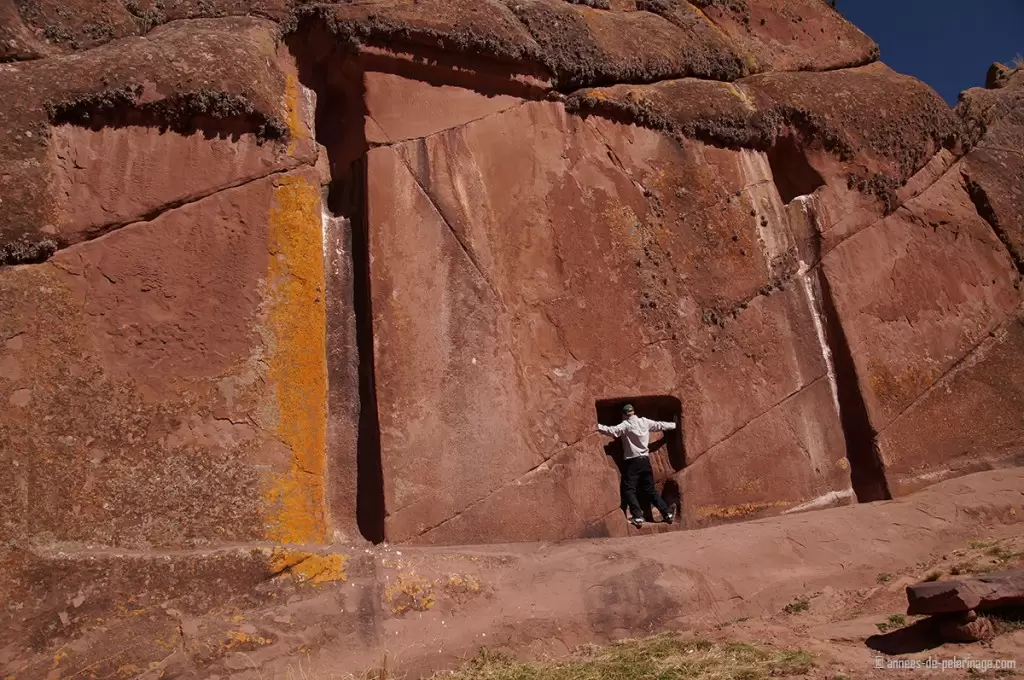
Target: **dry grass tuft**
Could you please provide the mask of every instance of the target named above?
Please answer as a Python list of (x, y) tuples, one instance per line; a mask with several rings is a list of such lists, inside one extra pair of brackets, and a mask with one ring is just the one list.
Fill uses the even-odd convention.
[[(645, 639), (623, 641), (607, 647), (587, 646), (567, 661), (521, 663), (506, 655), (483, 650), (469, 663), (456, 671), (443, 671), (431, 676), (431, 680), (762, 680), (773, 678), (807, 676), (816, 666), (813, 656), (805, 652), (776, 650), (743, 643), (720, 643), (668, 634)], [(394, 664), (385, 659), (379, 666), (358, 675), (326, 675), (303, 667), (289, 668), (285, 680), (408, 680), (405, 674), (391, 670)]]
[(686, 679), (715, 680), (758, 680), (806, 675), (815, 665), (813, 658), (803, 651), (778, 651), (741, 643), (718, 644), (703, 640), (665, 635), (643, 640), (624, 641), (606, 648), (596, 648), (572, 660), (559, 663), (521, 663), (503, 655), (483, 652), (466, 667), (452, 674), (438, 674), (435, 679), (472, 680), (681, 680)]

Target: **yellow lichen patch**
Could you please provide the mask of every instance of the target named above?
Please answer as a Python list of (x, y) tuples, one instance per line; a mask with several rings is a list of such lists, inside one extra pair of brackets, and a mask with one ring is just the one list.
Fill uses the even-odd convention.
[(897, 408), (908, 403), (917, 397), (930, 387), (941, 375), (941, 370), (937, 367), (921, 370), (905, 370), (898, 373), (893, 373), (888, 366), (875, 364), (869, 368), (869, 383), (876, 397), (885, 404), (891, 404), (893, 408)]
[(734, 83), (726, 83), (724, 86), (727, 92), (742, 102), (747, 110), (753, 112), (757, 109), (754, 103), (747, 94)]
[(445, 589), (460, 592), (478, 592), (480, 589), (480, 583), (474, 576), (456, 575), (452, 574), (440, 582)]
[(760, 72), (761, 67), (757, 59), (753, 54), (748, 53), (743, 55), (743, 61), (745, 69), (745, 75), (749, 75)]
[(387, 604), (391, 605), (392, 614), (401, 615), (411, 610), (418, 611), (429, 611), (434, 605), (436, 600), (433, 590), (433, 584), (429, 581), (415, 576), (405, 575), (399, 575), (397, 581), (385, 585), (384, 599)]
[(612, 228), (614, 232), (618, 232), (630, 247), (636, 250), (642, 250), (644, 239), (641, 230), (641, 222), (630, 207), (623, 205), (616, 205), (604, 211), (603, 218)]
[(238, 647), (251, 648), (272, 644), (273, 640), (257, 634), (251, 634), (241, 631), (230, 631), (227, 633), (228, 639), (224, 644), (225, 649), (233, 649)]
[(646, 91), (641, 89), (635, 89), (631, 88), (626, 91), (625, 97), (627, 101), (634, 103), (649, 103), (650, 101)]
[(785, 501), (776, 501), (764, 503), (749, 503), (732, 506), (702, 506), (697, 508), (695, 514), (698, 519), (713, 519), (722, 520), (739, 518), (767, 510), (791, 507), (792, 503)]
[(309, 137), (308, 131), (303, 121), (303, 95), (300, 84), (296, 75), (289, 72), (286, 76), (285, 99), (285, 106), (290, 138), (288, 153), (290, 155), (294, 153), (298, 142)]
[(116, 671), (118, 677), (125, 678), (129, 678), (137, 676), (141, 669), (133, 663), (127, 663), (118, 667)]
[(296, 544), (321, 543), (327, 539), (324, 482), (327, 411), (326, 322), (323, 300), (324, 279), (319, 188), (304, 177), (287, 176), (277, 181), (274, 206), (269, 216), (269, 262), (267, 299), (268, 361), (268, 381), (272, 390), (277, 421), (277, 437), (291, 450), (290, 470), (277, 476), (266, 493), (268, 539), (278, 542)]
[(742, 478), (736, 480), (732, 485), (736, 493), (740, 495), (752, 495), (762, 489), (763, 485), (763, 481), (761, 478), (743, 479)]
[(316, 585), (324, 583), (347, 580), (347, 556), (342, 554), (329, 554), (325, 555), (293, 550), (276, 549), (271, 557), (270, 567), (273, 573), (290, 573), (298, 582), (310, 582)]
[(438, 580), (437, 584), (439, 588), (453, 599), (460, 602), (477, 595), (481, 592), (481, 583), (477, 578), (467, 575), (458, 575), (454, 574)]

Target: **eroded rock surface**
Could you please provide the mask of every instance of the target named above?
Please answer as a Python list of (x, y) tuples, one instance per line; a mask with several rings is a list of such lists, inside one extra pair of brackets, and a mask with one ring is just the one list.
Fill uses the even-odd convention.
[(450, 545), (622, 535), (617, 452), (593, 428), (626, 400), (683, 425), (654, 453), (657, 482), (681, 506), (680, 529), (898, 496), (945, 477), (1016, 463), (1023, 453), (1020, 286), (1024, 240), (1021, 154), (1024, 76), (1007, 68), (951, 111), (930, 88), (879, 63), (875, 44), (819, 0), (742, 2), (503, 0), (328, 2), (33, 2), (0, 3), (0, 87), (17, 94), (0, 113), (0, 408), (0, 458), (14, 480), (0, 491), (2, 537), (20, 544), (152, 550), (265, 541), (302, 544), (358, 540)]
[[(240, 546), (166, 554), (123, 551), (20, 551), (3, 556), (0, 598), (19, 607), (0, 609), (0, 624), (4, 630), (0, 672), (34, 678), (56, 671), (67, 677), (84, 670), (101, 676), (132, 668), (183, 678), (286, 676), (297, 668), (295, 647), (302, 647), (303, 672), (313, 676), (342, 676), (378, 669), (387, 654), (390, 672), (419, 678), (459, 665), (483, 648), (534, 657), (565, 654), (578, 645), (667, 630), (703, 634), (740, 619), (780, 615), (795, 599), (837, 588), (876, 593), (879, 568), (899, 574), (978, 535), (1019, 536), (1024, 511), (1019, 491), (1024, 478), (1020, 470), (999, 470), (949, 480), (898, 502), (841, 508), (670, 535), (567, 542), (474, 547), (338, 546), (328, 549)], [(854, 633), (859, 663), (870, 667), (875, 652), (863, 644), (877, 623), (899, 607), (895, 591), (889, 609), (879, 611)], [(828, 618), (845, 615), (835, 603), (814, 599), (812, 609), (829, 608)], [(793, 639), (822, 638), (818, 631), (796, 628)]]

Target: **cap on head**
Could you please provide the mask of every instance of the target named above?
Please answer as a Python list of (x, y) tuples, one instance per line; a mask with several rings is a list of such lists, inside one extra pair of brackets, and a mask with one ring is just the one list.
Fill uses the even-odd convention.
[(628, 415), (632, 414), (634, 411), (634, 407), (630, 404), (625, 404), (622, 408), (622, 410), (623, 414)]

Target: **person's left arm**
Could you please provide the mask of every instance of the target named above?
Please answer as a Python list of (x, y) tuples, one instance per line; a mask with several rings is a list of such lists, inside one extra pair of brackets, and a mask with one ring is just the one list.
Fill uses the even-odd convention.
[(677, 426), (675, 422), (656, 421), (648, 419), (648, 423), (650, 431), (668, 431), (675, 430)]

